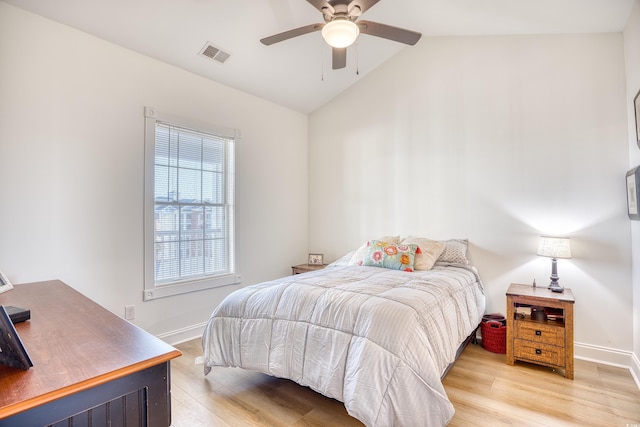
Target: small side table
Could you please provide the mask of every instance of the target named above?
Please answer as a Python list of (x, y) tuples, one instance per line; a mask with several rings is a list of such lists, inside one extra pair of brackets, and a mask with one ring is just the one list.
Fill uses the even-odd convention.
[[(574, 380), (574, 306), (575, 300), (571, 289), (565, 288), (564, 293), (555, 293), (545, 287), (533, 287), (529, 285), (511, 284), (506, 293), (507, 299), (507, 338), (506, 363), (513, 366), (516, 360), (557, 368), (564, 369), (566, 378)], [(545, 314), (535, 315), (527, 314), (543, 310)]]
[(308, 264), (299, 264), (301, 265), (296, 265), (291, 267), (292, 269), (292, 275), (318, 270), (324, 269), (327, 265), (327, 264), (318, 265)]

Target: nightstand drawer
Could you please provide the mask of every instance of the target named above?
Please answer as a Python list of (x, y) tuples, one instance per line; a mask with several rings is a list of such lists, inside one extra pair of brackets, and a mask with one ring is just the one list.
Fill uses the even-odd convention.
[(516, 338), (538, 342), (553, 345), (564, 346), (565, 340), (565, 327), (546, 324), (520, 321), (515, 321), (515, 333), (514, 337)]
[(520, 339), (514, 339), (514, 356), (521, 360), (527, 360), (536, 363), (540, 363), (563, 367), (565, 366), (565, 349), (562, 347)]

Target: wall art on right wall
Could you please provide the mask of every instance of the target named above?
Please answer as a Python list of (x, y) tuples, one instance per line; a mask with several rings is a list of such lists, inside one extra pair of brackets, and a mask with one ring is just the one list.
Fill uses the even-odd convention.
[(631, 220), (640, 220), (640, 166), (635, 168), (630, 170), (626, 174), (627, 200), (628, 215)]

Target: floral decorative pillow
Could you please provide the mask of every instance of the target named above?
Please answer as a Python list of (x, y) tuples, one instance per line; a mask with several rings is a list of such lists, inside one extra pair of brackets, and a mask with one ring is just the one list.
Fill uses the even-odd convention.
[[(363, 265), (363, 261), (368, 251), (370, 240), (363, 243), (356, 251), (349, 262), (349, 265)], [(375, 239), (375, 240), (383, 242), (394, 243), (400, 243), (400, 236), (385, 236)]]
[(366, 266), (370, 266), (400, 270), (410, 272), (414, 271), (414, 266), (416, 254), (420, 249), (418, 245), (414, 244), (398, 244), (374, 240), (368, 242), (368, 251), (364, 257), (362, 265)]

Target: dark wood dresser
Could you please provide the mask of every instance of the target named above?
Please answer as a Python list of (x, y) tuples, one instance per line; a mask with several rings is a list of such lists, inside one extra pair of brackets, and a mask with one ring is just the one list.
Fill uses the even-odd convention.
[(34, 365), (31, 369), (25, 371), (0, 365), (0, 427), (9, 426), (89, 425), (102, 425), (169, 426), (171, 422), (170, 360), (182, 354), (175, 348), (110, 312), (60, 281), (47, 281), (35, 283), (15, 285), (13, 289), (0, 295), (0, 305), (22, 307), (31, 310), (31, 320), (16, 324), (16, 329)]

